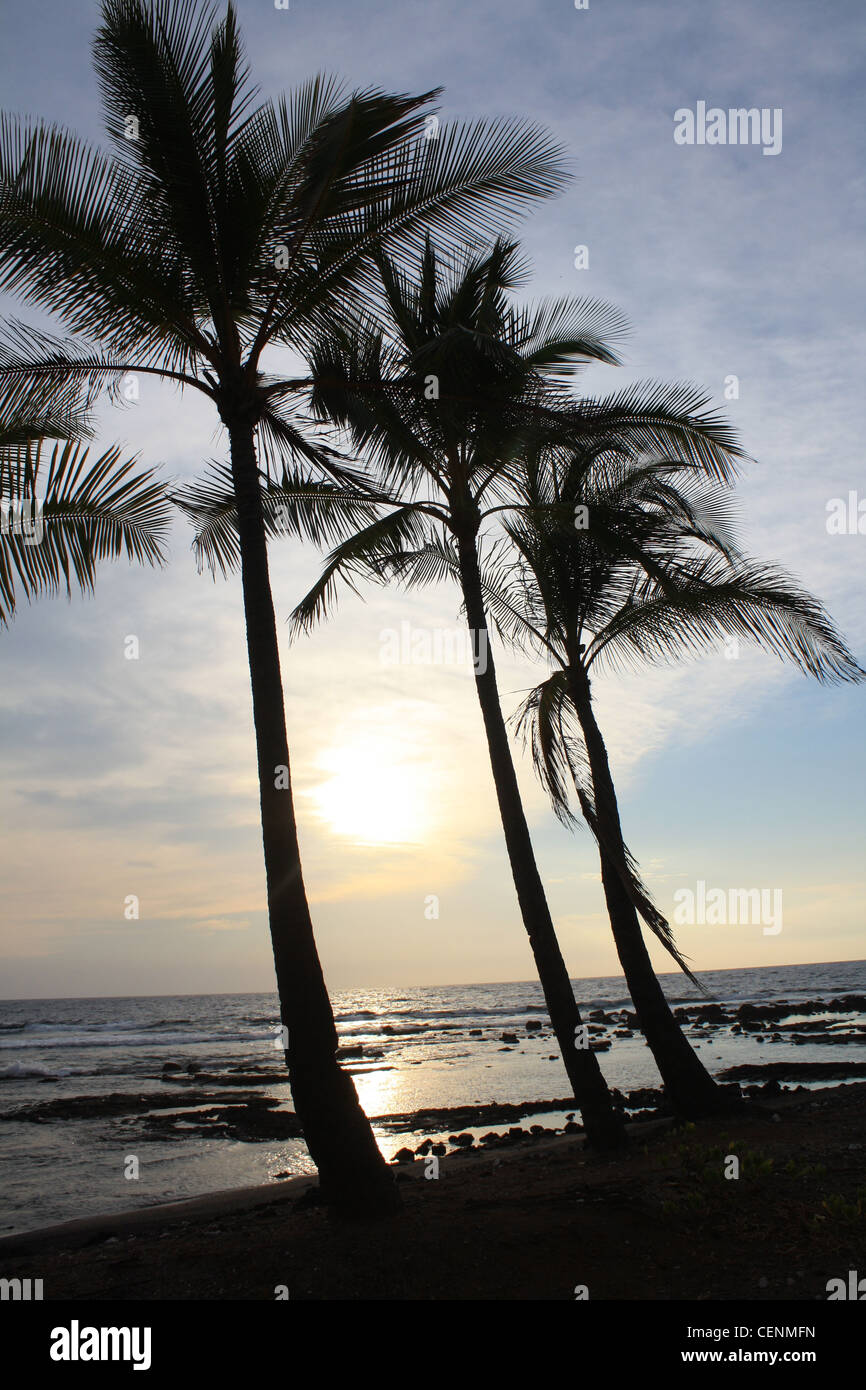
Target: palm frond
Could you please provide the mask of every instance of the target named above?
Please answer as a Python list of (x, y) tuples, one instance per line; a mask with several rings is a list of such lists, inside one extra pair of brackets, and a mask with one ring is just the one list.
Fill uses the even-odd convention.
[[(349, 473), (344, 484), (317, 479), (298, 470), (284, 469), (278, 481), (261, 474), (261, 494), (266, 534), (270, 538), (289, 535), (321, 545), (348, 538), (377, 515), (380, 505), (371, 499), (369, 491), (351, 486)], [(240, 550), (237, 529), (237, 508), (231, 468), (215, 461), (204, 477), (172, 494), (172, 500), (189, 519), (195, 530), (193, 546), (199, 572), (206, 566), (215, 578), (217, 571), (224, 575), (240, 568)]]
[(590, 765), (584, 740), (570, 696), (567, 672), (559, 670), (532, 690), (514, 716), (518, 731), (531, 752), (533, 764), (558, 819), (567, 826), (573, 827), (578, 823), (569, 803), (572, 785), (584, 818), (598, 846), (599, 852), (616, 872), (636, 910), (690, 981), (702, 992), (706, 992), (677, 947), (670, 924), (654, 903), (640, 873), (638, 864), (626, 845), (620, 851), (609, 843), (602, 832), (596, 810)]
[(587, 443), (610, 442), (615, 445), (625, 445), (649, 456), (673, 456), (717, 481), (729, 483), (734, 480), (741, 465), (748, 457), (729, 422), (717, 411), (710, 409), (710, 399), (704, 392), (686, 383), (637, 382), (619, 392), (600, 398), (586, 398), (575, 408), (574, 425), (576, 438)]
[(866, 676), (822, 605), (777, 567), (741, 558), (729, 563), (722, 556), (690, 561), (666, 573), (664, 585), (650, 582), (597, 633), (585, 653), (587, 665), (600, 659), (609, 665), (664, 661), (707, 652), (729, 635), (791, 661), (802, 671), (826, 683), (862, 680)]
[(381, 583), (386, 581), (391, 566), (399, 563), (406, 550), (419, 550), (427, 539), (427, 523), (423, 511), (415, 504), (409, 503), (398, 507), (372, 522), (333, 550), (319, 579), (293, 611), (290, 630), (292, 636), (311, 631), (318, 622), (324, 621), (335, 608), (342, 583), (357, 593), (361, 579)]
[[(153, 469), (141, 469), (135, 458), (124, 460), (116, 446), (92, 461), (89, 450), (76, 440), (55, 444), (46, 463), (46, 449), (40, 441), (27, 450), (25, 456), (5, 457), (0, 449), (0, 506), (4, 523), (0, 537), (0, 624), (8, 624), (20, 595), (28, 599), (53, 594), (63, 587), (71, 595), (73, 583), (83, 592), (92, 591), (97, 564), (125, 553), (131, 562), (163, 565), (171, 512), (164, 488)], [(15, 518), (26, 516), (31, 513), (29, 529)]]

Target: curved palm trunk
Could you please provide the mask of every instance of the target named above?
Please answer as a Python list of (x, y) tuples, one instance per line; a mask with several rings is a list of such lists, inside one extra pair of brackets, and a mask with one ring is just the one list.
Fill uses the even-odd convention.
[[(642, 1031), (658, 1067), (668, 1096), (676, 1110), (692, 1119), (731, 1109), (732, 1102), (704, 1067), (676, 1021), (654, 971), (635, 907), (613, 862), (600, 845), (602, 881), (616, 947)], [(569, 672), (570, 690), (584, 737), (592, 778), (600, 839), (621, 859), (626, 855), (615, 792), (604, 741), (592, 708), (589, 680), (583, 671), (572, 668)]]
[(475, 680), (488, 743), (490, 759), (510, 863), (524, 925), (528, 934), (549, 1013), (576, 1102), (581, 1111), (588, 1142), (598, 1148), (613, 1149), (625, 1142), (624, 1126), (616, 1112), (596, 1056), (589, 1047), (575, 1046), (575, 1030), (581, 1026), (581, 1018), (547, 903), (525, 817), (501, 706), (489, 640), (475, 538), (459, 540), (460, 573), (468, 623), (476, 644)]
[(367, 1213), (394, 1209), (399, 1199), (393, 1176), (380, 1152), (352, 1081), (337, 1062), (338, 1037), (316, 947), (302, 874), (291, 789), (283, 691), (257, 467), (253, 427), (246, 421), (229, 426), (232, 472), (237, 503), (243, 595), (257, 747), (269, 918), (283, 1026), (288, 1030), (287, 1064), (294, 1103), (312, 1157), (318, 1169), (323, 1196), (341, 1210)]

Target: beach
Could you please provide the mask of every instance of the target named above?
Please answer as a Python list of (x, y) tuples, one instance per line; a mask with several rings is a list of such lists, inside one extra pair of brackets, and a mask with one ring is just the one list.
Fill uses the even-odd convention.
[(583, 1286), (599, 1299), (825, 1299), (828, 1280), (866, 1266), (866, 970), (860, 961), (816, 966), (707, 973), (705, 996), (674, 975), (663, 977), (679, 1022), (741, 1109), (729, 1118), (684, 1124), (671, 1113), (619, 979), (578, 981), (594, 1045), (628, 1127), (628, 1150), (607, 1159), (588, 1150), (536, 984), (470, 986), (336, 997), (343, 1064), (352, 1074), (403, 1198), (399, 1215), (383, 1223), (339, 1221), (318, 1202), (316, 1180), (292, 1106), (266, 996), (20, 1002), (3, 1006), (1, 1141), (4, 1159), (5, 1232), (0, 1240), (0, 1277), (43, 1279), (44, 1299), (569, 1299)]
[[(528, 1136), (506, 1149), (451, 1153), (440, 1161), (438, 1178), (427, 1177), (424, 1157), (396, 1167), (402, 1200), (400, 1213), (382, 1222), (338, 1220), (315, 1201), (315, 1185), (309, 1178), (92, 1219), (0, 1239), (0, 1278), (42, 1278), (44, 1300), (566, 1300), (684, 1300), (827, 1301), (829, 1281), (866, 1268), (866, 1196), (862, 1158), (866, 1149), (866, 1083), (759, 1098), (740, 1117), (681, 1126), (663, 1118), (630, 1125), (628, 1152), (607, 1160), (585, 1152), (580, 1136)], [(736, 1180), (724, 1177), (725, 1161), (738, 1155), (741, 1169)]]
[[(277, 1188), (314, 1172), (294, 1110), (282, 1054), (273, 1044), (278, 1013), (274, 995), (239, 995), (115, 1000), (17, 1001), (0, 1004), (0, 1154), (3, 1176), (0, 1235), (237, 1189)], [(537, 982), (355, 992), (334, 997), (343, 1065), (351, 1074), (386, 1158), (440, 1157), (480, 1146), (504, 1155), (531, 1137), (533, 1142), (583, 1133)], [(866, 968), (861, 962), (778, 969), (706, 972), (703, 997), (681, 976), (662, 976), (671, 1003), (692, 1044), (720, 1082), (750, 1098), (797, 1094), (866, 1077)], [(574, 982), (602, 1068), (626, 1119), (637, 1122), (666, 1115), (660, 1080), (620, 978)]]

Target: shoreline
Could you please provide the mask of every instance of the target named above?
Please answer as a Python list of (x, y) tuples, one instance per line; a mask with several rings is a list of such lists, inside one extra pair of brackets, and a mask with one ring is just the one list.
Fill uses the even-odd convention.
[[(163, 1217), (179, 1220), (252, 1209), (258, 1206), (301, 1199), (308, 1190), (316, 1188), (318, 1180), (315, 1175), (298, 1174), (260, 1184), (220, 1189), (191, 1197), (125, 1208), (115, 1212), (102, 1212), (0, 1236), (0, 1261), (4, 1256), (53, 1246), (66, 1249), (80, 1248), (112, 1235), (116, 1226), (131, 1234), (159, 1224)], [(509, 1106), (495, 1105), (419, 1111), (412, 1116), (402, 1115), (377, 1118), (376, 1123), (416, 1118), (421, 1122), (413, 1132), (420, 1141), (412, 1160), (393, 1158), (390, 1164), (401, 1177), (421, 1177), (421, 1165), (414, 1161), (433, 1151), (430, 1141), (423, 1138), (428, 1117), (437, 1133), (442, 1119), (449, 1115), (479, 1127), (477, 1112), (515, 1111), (527, 1115), (562, 1109), (568, 1101), (551, 1101)], [(582, 1126), (576, 1124), (565, 1134), (538, 1126), (522, 1132), (522, 1142), (509, 1137), (508, 1132), (498, 1137), (508, 1149), (528, 1141), (539, 1153), (563, 1143), (576, 1142), (583, 1146)], [(751, 1105), (773, 1109), (786, 1108), (845, 1089), (852, 1089), (856, 1082), (848, 1086), (819, 1089), (809, 1092), (783, 1090), (754, 1098)], [(640, 1120), (629, 1119), (625, 1127), (632, 1143), (663, 1128), (676, 1128), (678, 1123), (672, 1115), (646, 1112)], [(456, 1146), (445, 1157), (480, 1160), (501, 1146), (493, 1143)]]
[[(439, 1180), (427, 1182), (424, 1159), (393, 1166), (403, 1200), (399, 1215), (381, 1222), (339, 1220), (316, 1200), (316, 1178), (303, 1177), (64, 1222), (0, 1239), (0, 1276), (43, 1279), (45, 1300), (271, 1300), (279, 1286), (301, 1299), (574, 1298), (574, 1286), (587, 1283), (591, 1298), (743, 1298), (795, 1300), (824, 1297), (827, 1280), (862, 1266), (866, 1232), (862, 1150), (866, 1150), (866, 1082), (856, 1084), (765, 1098), (737, 1116), (685, 1125), (668, 1118), (631, 1123), (629, 1151), (612, 1159), (592, 1154), (575, 1134), (541, 1137), (501, 1153), (483, 1147), (439, 1158)], [(724, 1182), (720, 1163), (729, 1150), (742, 1157), (742, 1183)]]
[[(64, 1228), (83, 1245), (108, 1223), (130, 1217), (129, 1231), (150, 1229), (150, 1214), (164, 1209), (170, 1221), (195, 1218), (196, 1204), (247, 1203), (268, 1200), (315, 1182), (281, 1063), (254, 1058), (210, 1057), (179, 1051), (144, 1074), (106, 1077), (70, 1078), (58, 1086), (10, 1081), (0, 1127), (12, 1165), (0, 1248)], [(564, 1136), (578, 1138), (583, 1132), (572, 1096), (562, 1096), (555, 1075), (556, 1047), (546, 1015), (526, 1003), (521, 1021), (485, 1023), (468, 1012), (457, 1056), (472, 1059), (464, 1072), (453, 1071), (449, 1086), (370, 1088), (368, 1112), (382, 1153), (408, 1174), (422, 1157), (450, 1161), (458, 1152), (508, 1154)], [(718, 1080), (751, 1102), (781, 1108), (824, 1091), (839, 1081), (855, 1085), (866, 1073), (862, 1044), (866, 1042), (866, 995), (842, 988), (837, 980), (822, 994), (713, 1002), (704, 999), (676, 1005), (674, 1013)], [(586, 1014), (594, 1048), (631, 1048), (636, 1060), (629, 1090), (611, 1085), (612, 1096), (629, 1124), (657, 1121), (666, 1114), (661, 1086), (641, 1070), (649, 1057), (631, 1011), (607, 1006)], [(170, 1165), (143, 1184), (94, 1184), (75, 1148), (85, 1142), (103, 1157), (116, 1142)], [(387, 1037), (357, 1037), (340, 1047), (346, 1071), (357, 1075), (382, 1065), (381, 1047), (405, 1046), (396, 1014)], [(62, 1180), (39, 1196), (26, 1197), (32, 1186), (25, 1157), (33, 1150), (58, 1157)], [(515, 1055), (518, 1079), (509, 1096), (501, 1083), (489, 1088), (482, 1063), (499, 1065), (499, 1053)], [(426, 1030), (413, 1016), (407, 1036), (423, 1038)], [(403, 1058), (410, 1078), (413, 1055), (410, 1049)], [(243, 1005), (257, 1023), (259, 1006)], [(397, 1109), (412, 1097), (415, 1109)], [(112, 1202), (124, 1203), (125, 1211), (113, 1211)], [(79, 1016), (59, 1025), (67, 1031)]]
[[(393, 1166), (403, 1199), (398, 1215), (383, 1222), (341, 1221), (315, 1200), (316, 1179), (304, 1177), (72, 1221), (0, 1238), (0, 1276), (44, 1279), (45, 1300), (273, 1299), (284, 1286), (292, 1299), (573, 1299), (576, 1285), (587, 1284), (591, 1299), (825, 1299), (826, 1282), (862, 1265), (866, 1222), (863, 1153), (866, 1148), (866, 1082), (817, 1091), (784, 1093), (752, 1105), (741, 1115), (684, 1126), (669, 1119), (631, 1123), (629, 1151), (610, 1159), (591, 1154), (577, 1135), (544, 1136), (509, 1149), (454, 1152), (439, 1160), (438, 1181), (425, 1181), (425, 1160)], [(741, 1156), (742, 1181), (725, 1182), (721, 1163), (730, 1151)]]

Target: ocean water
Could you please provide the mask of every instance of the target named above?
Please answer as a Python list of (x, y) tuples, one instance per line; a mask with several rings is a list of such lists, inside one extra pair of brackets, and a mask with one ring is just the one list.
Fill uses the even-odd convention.
[[(140, 1106), (150, 1095), (176, 1094), (178, 1110), (191, 1102), (195, 1071), (229, 1077), (255, 1073), (264, 1083), (255, 1089), (292, 1108), (279, 1040), (277, 996), (262, 994), (0, 1001), (0, 1234), (29, 1229), (73, 1217), (177, 1199), (313, 1171), (302, 1139), (253, 1142), (196, 1134), (148, 1132)], [(417, 1141), (408, 1123), (388, 1123), (387, 1117), (424, 1109), (500, 1102), (529, 1103), (563, 1099), (561, 1110), (527, 1115), (521, 1123), (562, 1124), (570, 1112), (568, 1084), (537, 982), (343, 991), (332, 998), (342, 1047), (362, 1047), (361, 1055), (346, 1062), (386, 1155)], [(671, 1004), (717, 1001), (729, 1004), (786, 1000), (793, 1020), (801, 1003), (866, 992), (866, 961), (704, 972), (705, 1001), (680, 974), (661, 977)], [(740, 1062), (866, 1062), (866, 1044), (793, 1043), (696, 1027), (687, 1030), (703, 1061), (713, 1073)], [(652, 1057), (638, 1032), (633, 1038), (618, 1038), (598, 1057), (610, 1085), (624, 1091), (660, 1084)], [(134, 1097), (139, 1111), (86, 1117), (23, 1119), (20, 1112), (45, 1103), (113, 1096)], [(632, 1009), (622, 976), (575, 981), (575, 992), (583, 1011)], [(828, 1027), (846, 1029), (866, 1021), (853, 1015), (828, 1019)], [(162, 1073), (167, 1063), (183, 1070), (185, 1086)], [(211, 1110), (225, 1089), (204, 1084)], [(519, 1043), (507, 1049), (500, 1035), (516, 1031)], [(506, 1127), (485, 1123), (469, 1131), (477, 1134)], [(527, 1035), (526, 1020), (538, 1019), (544, 1027)]]

